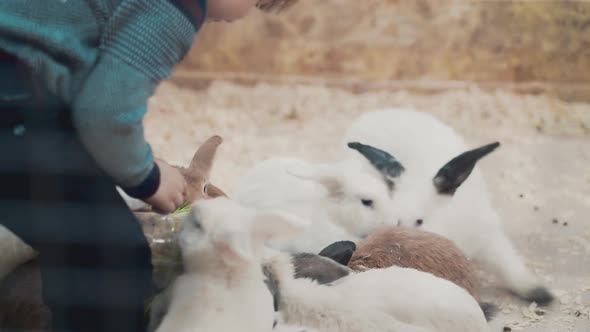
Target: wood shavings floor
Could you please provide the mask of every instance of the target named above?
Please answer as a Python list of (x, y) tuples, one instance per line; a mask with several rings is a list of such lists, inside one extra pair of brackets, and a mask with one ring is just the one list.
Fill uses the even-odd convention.
[[(277, 155), (289, 155), (316, 161), (327, 160), (333, 157), (336, 145), (345, 129), (358, 114), (378, 107), (409, 106), (433, 113), (461, 132), (473, 146), (495, 140), (502, 141), (502, 147), (481, 164), (494, 195), (494, 200), (504, 219), (505, 229), (531, 268), (546, 281), (559, 297), (551, 307), (537, 308), (491, 286), (485, 286), (483, 298), (501, 306), (500, 314), (490, 323), (494, 331), (590, 331), (590, 104), (564, 102), (545, 96), (516, 95), (508, 92), (484, 92), (474, 88), (467, 91), (452, 91), (427, 96), (402, 92), (375, 92), (357, 95), (320, 86), (277, 86), (261, 84), (253, 87), (241, 86), (226, 82), (214, 82), (210, 87), (200, 91), (177, 87), (169, 83), (162, 84), (150, 102), (150, 111), (146, 119), (146, 134), (157, 156), (177, 164), (186, 164), (197, 146), (210, 135), (219, 134), (224, 138), (212, 176), (215, 183), (231, 194), (241, 173), (258, 160)], [(486, 285), (491, 280), (483, 275)]]

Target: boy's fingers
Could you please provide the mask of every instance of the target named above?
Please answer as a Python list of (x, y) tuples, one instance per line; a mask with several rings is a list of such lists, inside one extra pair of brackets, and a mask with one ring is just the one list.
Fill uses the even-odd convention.
[(176, 208), (181, 206), (184, 202), (184, 195), (180, 193), (179, 193), (175, 195), (175, 201), (174, 201)]
[(174, 210), (170, 205), (166, 204), (162, 204), (156, 207), (156, 212), (162, 214), (167, 214), (173, 212)]
[(185, 182), (183, 182), (183, 189), (182, 193), (183, 197), (183, 201), (187, 199), (188, 199), (188, 184)]
[(167, 209), (167, 213), (171, 213), (175, 211), (177, 209), (177, 205), (173, 203), (172, 204), (168, 204)]

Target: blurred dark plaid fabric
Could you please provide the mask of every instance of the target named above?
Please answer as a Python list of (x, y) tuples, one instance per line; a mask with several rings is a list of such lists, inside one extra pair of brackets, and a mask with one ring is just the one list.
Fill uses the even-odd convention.
[[(26, 67), (8, 55), (0, 53), (0, 205), (0, 223), (12, 231), (38, 251), (43, 283), (43, 296), (53, 315), (52, 331), (109, 332), (126, 331), (146, 331), (144, 305), (151, 288), (151, 255), (148, 244), (137, 220), (116, 191), (114, 182), (100, 169), (81, 144), (69, 121), (67, 107), (38, 98), (37, 89)], [(11, 326), (0, 326), (0, 330), (11, 330)], [(45, 108), (44, 112), (34, 112), (40, 108)]]

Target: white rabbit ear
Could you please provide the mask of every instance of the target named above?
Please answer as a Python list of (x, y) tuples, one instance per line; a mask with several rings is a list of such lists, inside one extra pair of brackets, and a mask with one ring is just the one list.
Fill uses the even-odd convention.
[(306, 229), (310, 224), (308, 220), (297, 217), (281, 211), (266, 211), (264, 212), (259, 212), (254, 215), (252, 221), (252, 232), (255, 237), (256, 238), (262, 241), (266, 241), (277, 238), (293, 236), (300, 233)]
[(233, 232), (224, 232), (214, 236), (212, 240), (214, 246), (224, 262), (229, 265), (244, 265), (254, 260), (253, 244), (248, 234)]
[(342, 194), (343, 190), (343, 182), (338, 172), (331, 168), (325, 165), (308, 165), (306, 166), (294, 166), (287, 169), (287, 173), (304, 180), (313, 181), (325, 187), (332, 196), (337, 196)]

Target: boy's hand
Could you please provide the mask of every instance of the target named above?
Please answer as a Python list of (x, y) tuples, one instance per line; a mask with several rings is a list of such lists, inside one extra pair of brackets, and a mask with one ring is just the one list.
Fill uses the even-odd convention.
[(145, 202), (151, 205), (154, 210), (163, 213), (169, 213), (173, 212), (184, 203), (187, 195), (187, 184), (184, 178), (178, 170), (161, 160), (156, 160), (156, 164), (158, 165), (160, 172), (160, 184), (155, 194), (145, 200)]

